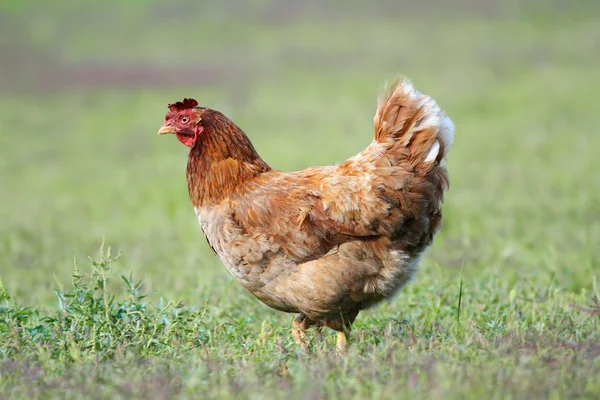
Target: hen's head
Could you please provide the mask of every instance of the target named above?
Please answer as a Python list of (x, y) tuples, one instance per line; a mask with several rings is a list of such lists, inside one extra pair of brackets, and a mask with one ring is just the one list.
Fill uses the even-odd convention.
[(204, 109), (198, 106), (198, 102), (192, 98), (187, 98), (182, 101), (174, 103), (168, 105), (170, 112), (165, 115), (165, 122), (158, 132), (159, 135), (170, 134), (175, 134), (179, 141), (188, 147), (192, 147), (204, 129), (199, 123), (201, 120), (201, 114)]

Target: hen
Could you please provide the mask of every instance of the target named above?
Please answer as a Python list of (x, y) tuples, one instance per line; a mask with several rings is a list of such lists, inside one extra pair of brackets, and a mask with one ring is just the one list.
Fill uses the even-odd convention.
[(407, 80), (398, 80), (380, 97), (374, 119), (374, 141), (360, 153), (338, 165), (313, 167), (297, 172), (275, 171), (260, 157), (243, 131), (220, 112), (200, 106), (193, 98), (170, 104), (165, 123), (159, 130), (159, 135), (172, 133), (190, 149), (187, 168), (189, 194), (201, 227), (211, 247), (230, 272), (249, 292), (268, 306), (284, 312), (299, 313), (292, 323), (292, 336), (303, 348), (307, 346), (306, 330), (310, 325), (326, 326), (338, 332), (336, 348), (342, 352), (347, 346), (347, 336), (358, 313), (393, 295), (412, 278), (422, 254), (431, 243), (441, 224), (441, 206), (448, 183), (447, 171), (442, 164), (453, 140), (454, 125), (431, 98), (420, 93)]

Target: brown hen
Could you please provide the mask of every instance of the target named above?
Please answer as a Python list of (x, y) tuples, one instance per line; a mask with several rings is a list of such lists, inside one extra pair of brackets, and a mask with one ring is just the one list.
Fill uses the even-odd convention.
[(374, 120), (374, 140), (364, 151), (336, 166), (313, 167), (297, 172), (274, 171), (260, 157), (243, 131), (220, 112), (202, 107), (192, 99), (170, 104), (165, 123), (158, 134), (174, 133), (181, 142), (190, 148), (187, 169), (189, 195), (201, 227), (214, 251), (234, 277), (253, 295), (270, 307), (281, 311), (300, 314), (293, 321), (292, 332), (294, 339), (305, 348), (307, 344), (306, 330), (310, 325), (325, 326), (338, 331), (337, 349), (344, 350), (347, 345), (346, 338), (359, 311), (392, 296), (412, 278), (422, 254), (431, 243), (441, 224), (441, 206), (448, 183), (447, 171), (442, 165), (453, 139), (454, 127), (452, 122), (440, 109), (434, 100), (416, 91), (407, 80), (398, 80), (379, 100)]

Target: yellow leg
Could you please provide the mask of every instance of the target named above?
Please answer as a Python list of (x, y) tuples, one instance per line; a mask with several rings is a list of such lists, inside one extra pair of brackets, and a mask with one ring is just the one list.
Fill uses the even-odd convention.
[(345, 332), (341, 331), (337, 332), (336, 349), (337, 353), (340, 354), (344, 354), (347, 352), (348, 346), (347, 337)]

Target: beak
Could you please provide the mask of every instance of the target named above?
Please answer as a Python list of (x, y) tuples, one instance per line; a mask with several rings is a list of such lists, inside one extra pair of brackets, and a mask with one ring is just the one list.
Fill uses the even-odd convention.
[(172, 127), (167, 125), (163, 125), (159, 130), (157, 135), (173, 134), (175, 133), (175, 129)]

